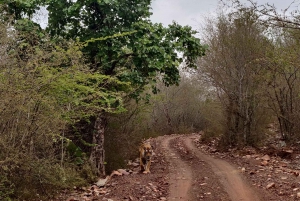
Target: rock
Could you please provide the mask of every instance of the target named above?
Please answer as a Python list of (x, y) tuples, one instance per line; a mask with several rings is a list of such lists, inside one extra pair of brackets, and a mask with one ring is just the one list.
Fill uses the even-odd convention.
[(168, 199), (165, 197), (160, 197), (160, 200), (162, 201), (166, 201)]
[(270, 156), (268, 155), (264, 155), (261, 159), (265, 161), (269, 161), (270, 160)]
[(132, 161), (131, 166), (136, 167), (137, 167), (141, 164), (133, 162)]
[(293, 175), (297, 177), (298, 175), (299, 177), (299, 172), (295, 171), (294, 170)]
[(66, 199), (68, 200), (65, 201), (80, 201), (80, 199), (76, 197), (72, 196)]
[(298, 192), (297, 195), (298, 198), (300, 198), (300, 192)]
[(279, 165), (281, 167), (287, 167), (287, 163), (285, 162), (280, 162)]
[(246, 170), (244, 167), (240, 170), (243, 172), (247, 171)]
[(105, 185), (109, 178), (109, 176), (108, 176), (104, 179), (99, 179), (96, 184), (98, 187), (102, 187), (105, 186)]
[(287, 159), (291, 159), (293, 154), (293, 150), (282, 150), (280, 151), (276, 154), (282, 158)]
[(123, 174), (118, 171), (116, 171), (114, 170), (111, 174), (111, 176), (117, 175), (118, 176), (122, 176)]
[(286, 147), (286, 142), (281, 140), (279, 142), (279, 146), (282, 147)]
[(128, 175), (131, 174), (124, 169), (118, 169), (117, 171), (123, 174), (124, 175)]
[(212, 150), (209, 152), (214, 153), (218, 152), (218, 150), (214, 148), (212, 149), (210, 149)]
[(265, 160), (261, 162), (261, 166), (267, 166), (268, 165), (268, 161), (266, 160)]
[(273, 182), (271, 183), (270, 183), (265, 187), (268, 189), (273, 188), (271, 187), (275, 187), (275, 183)]
[(252, 170), (252, 171), (249, 172), (250, 175), (256, 174), (256, 172)]

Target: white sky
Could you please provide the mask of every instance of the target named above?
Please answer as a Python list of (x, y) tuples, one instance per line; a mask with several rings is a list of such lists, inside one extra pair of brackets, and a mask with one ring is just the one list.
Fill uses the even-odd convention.
[[(195, 30), (199, 29), (201, 21), (205, 15), (206, 16), (213, 15), (218, 10), (218, 4), (219, 0), (153, 0), (152, 5), (152, 10), (153, 14), (150, 19), (154, 22), (161, 23), (165, 26), (172, 23), (173, 20), (177, 22), (182, 25), (191, 25)], [(287, 8), (294, 0), (254, 0), (260, 4), (264, 4), (268, 3), (272, 5), (273, 4), (280, 10)], [(295, 2), (291, 8), (295, 11), (296, 5), (300, 4), (300, 0), (295, 0)], [(243, 2), (247, 2), (247, 0), (240, 0)]]
[[(165, 26), (172, 23), (172, 21), (176, 21), (181, 25), (188, 25), (192, 26), (194, 30), (199, 30), (201, 25), (201, 21), (206, 17), (210, 15), (214, 15), (218, 9), (218, 5), (219, 0), (152, 0), (152, 10), (153, 14), (151, 17), (152, 22), (161, 23)], [(295, 6), (300, 4), (300, 0), (254, 0), (260, 4), (264, 4), (268, 3), (270, 4), (274, 4), (276, 8), (281, 9), (281, 10), (287, 8), (293, 1), (295, 2), (291, 8), (293, 10), (297, 9)], [(45, 8), (42, 8), (39, 13), (35, 16), (35, 20), (44, 28), (47, 23), (47, 17), (45, 16), (47, 12)], [(247, 2), (247, 0), (240, 0), (243, 2)]]

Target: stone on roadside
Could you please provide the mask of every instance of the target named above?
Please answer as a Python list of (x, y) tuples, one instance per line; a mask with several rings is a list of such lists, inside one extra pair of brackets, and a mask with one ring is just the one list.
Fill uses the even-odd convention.
[(123, 174), (118, 171), (114, 170), (111, 174), (111, 176), (117, 175), (118, 176), (122, 176)]
[(117, 171), (123, 174), (124, 175), (128, 175), (131, 174), (124, 169), (118, 169)]
[(98, 187), (102, 187), (105, 186), (105, 185), (109, 178), (109, 176), (108, 176), (104, 179), (99, 179), (96, 184)]
[(68, 200), (65, 201), (80, 201), (80, 199), (76, 197), (72, 196), (66, 199)]
[(132, 161), (131, 166), (136, 167), (137, 167), (141, 164), (133, 162)]
[(267, 166), (268, 165), (268, 161), (266, 160), (265, 160), (261, 162), (261, 166)]
[(265, 161), (269, 161), (270, 160), (270, 156), (268, 155), (264, 155), (261, 159)]
[(273, 188), (271, 187), (275, 187), (275, 183), (273, 182), (271, 183), (270, 183), (265, 187), (268, 189)]
[(293, 171), (293, 175), (297, 177), (299, 176), (299, 172), (297, 171)]
[(251, 175), (256, 174), (256, 172), (252, 170), (248, 173)]

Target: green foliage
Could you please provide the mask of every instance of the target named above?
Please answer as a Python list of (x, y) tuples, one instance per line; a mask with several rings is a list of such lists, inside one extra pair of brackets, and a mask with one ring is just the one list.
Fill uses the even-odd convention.
[(22, 19), (25, 16), (31, 18), (34, 13), (39, 9), (39, 6), (42, 1), (43, 0), (1, 0), (0, 3), (0, 7), (2, 3), (3, 6), (4, 4), (4, 10), (6, 15), (9, 16), (13, 15), (14, 16), (16, 20)]
[(3, 172), (10, 175), (7, 176), (6, 189), (6, 194), (10, 192), (9, 198), (12, 198), (14, 200), (33, 200), (38, 198), (42, 200), (47, 200), (53, 198), (52, 196), (59, 190), (68, 188), (72, 188), (74, 186), (78, 186), (87, 185), (88, 180), (80, 175), (81, 171), (74, 165), (68, 164), (66, 162), (65, 166), (61, 166), (61, 165), (51, 158), (46, 160), (46, 158), (42, 159), (31, 158), (23, 154), (23, 158), (15, 158), (14, 161), (10, 161), (9, 164), (10, 169)]
[[(150, 85), (155, 93), (156, 90), (156, 83), (160, 76), (165, 85), (169, 86), (174, 84), (178, 84), (180, 80), (180, 76), (178, 67), (184, 61), (188, 68), (196, 68), (196, 58), (204, 55), (206, 47), (202, 46), (199, 39), (194, 36), (196, 32), (187, 26), (181, 26), (175, 22), (167, 27), (163, 27), (162, 24), (154, 24), (150, 22), (149, 17), (151, 13), (149, 12), (151, 1), (140, 0), (128, 1), (119, 0), (109, 1), (99, 1), (95, 0), (83, 1), (66, 1), (48, 0), (44, 2), (49, 12), (48, 24), (46, 31), (51, 35), (53, 40), (58, 40), (61, 38), (78, 40), (84, 44), (82, 51), (86, 57), (86, 63), (92, 70), (106, 76), (113, 77), (123, 83), (129, 83), (130, 89), (132, 89), (125, 92), (125, 96), (139, 101), (142, 97), (149, 101), (149, 93), (144, 93)], [(107, 84), (101, 91), (114, 92)], [(120, 91), (119, 87), (114, 91)]]
[(80, 165), (84, 164), (84, 158), (85, 154), (84, 153), (80, 147), (75, 145), (72, 141), (69, 141), (67, 147), (66, 145), (66, 149), (68, 153), (69, 155), (70, 153), (70, 159), (71, 157), (74, 161), (76, 165)]
[[(166, 28), (159, 24), (154, 24), (149, 21), (151, 0), (142, 0), (126, 1), (121, 0), (109, 1), (103, 1), (91, 0), (87, 1), (47, 0), (42, 1), (31, 1), (29, 6), (21, 4), (15, 5), (24, 14), (30, 15), (33, 11), (30, 9), (41, 5), (47, 6), (49, 13), (47, 31), (55, 38), (78, 39), (86, 44), (83, 51), (88, 57), (88, 62), (90, 67), (105, 75), (116, 75), (119, 80), (129, 82), (135, 90), (131, 95), (137, 98), (141, 92), (145, 90), (145, 85), (152, 84), (155, 89), (156, 74), (161, 74), (166, 85), (178, 84), (179, 80), (179, 72), (177, 68), (182, 61), (185, 61), (188, 67), (195, 68), (196, 66), (195, 61), (197, 57), (204, 55), (205, 47), (200, 45), (200, 39), (193, 37), (196, 32), (187, 26), (183, 27), (175, 23)], [(7, 4), (8, 8), (13, 9), (13, 5)], [(182, 53), (182, 57), (178, 55), (178, 52)]]
[(14, 193), (14, 187), (11, 181), (8, 179), (6, 174), (7, 168), (6, 166), (2, 166), (0, 169), (0, 174), (1, 172), (0, 179), (0, 199), (4, 201), (8, 201), (12, 200), (10, 198)]
[[(1, 2), (1, 12), (0, 16), (4, 23), (13, 14), (13, 28), (10, 34), (4, 34), (6, 38), (12, 38), (0, 58), (7, 58), (0, 65), (0, 94), (2, 98), (0, 102), (0, 114), (4, 117), (0, 123), (1, 134), (0, 143), (7, 148), (3, 152), (3, 157), (25, 158), (34, 165), (26, 164), (22, 167), (11, 170), (27, 173), (26, 177), (35, 185), (43, 183), (40, 188), (47, 189), (44, 185), (55, 188), (59, 187), (60, 179), (51, 178), (64, 172), (67, 167), (72, 168), (72, 163), (80, 164), (81, 168), (86, 167), (84, 154), (90, 151), (84, 147), (79, 147), (79, 143), (90, 146), (93, 141), (82, 133), (93, 134), (93, 127), (86, 130), (75, 129), (78, 133), (78, 139), (70, 134), (70, 127), (75, 127), (82, 122), (86, 122), (90, 128), (94, 117), (100, 114), (114, 113), (118, 114), (124, 111), (123, 103), (124, 97), (134, 98), (138, 101), (143, 94), (147, 100), (150, 93), (143, 93), (150, 87), (156, 92), (156, 81), (161, 78), (166, 86), (178, 84), (180, 80), (179, 67), (180, 63), (185, 62), (188, 68), (196, 68), (196, 57), (203, 56), (206, 48), (200, 44), (200, 40), (194, 37), (195, 32), (189, 26), (181, 26), (175, 23), (163, 28), (162, 24), (154, 24), (149, 21), (151, 0), (136, 0), (132, 1), (114, 0), (96, 0), (80, 1), (58, 0), (36, 0), (32, 1), (6, 0)], [(45, 6), (49, 12), (48, 25), (45, 31), (30, 20), (40, 6)], [(26, 195), (26, 183), (19, 179), (16, 188), (23, 189)], [(57, 173), (46, 165), (56, 167), (59, 163), (61, 168)], [(26, 172), (34, 167), (38, 172)], [(66, 186), (73, 182), (66, 179)], [(52, 160), (43, 160), (50, 155)], [(88, 170), (82, 175), (89, 176)], [(36, 157), (39, 162), (32, 161)], [(3, 29), (9, 31), (8, 26)], [(50, 39), (46, 33), (50, 34)], [(37, 175), (39, 179), (35, 180)], [(65, 176), (60, 178), (69, 178)]]
[(266, 79), (265, 84), (269, 89), (266, 94), (270, 109), (274, 112), (279, 125), (281, 136), (286, 142), (294, 143), (299, 137), (300, 126), (297, 123), (300, 116), (299, 97), (300, 92), (299, 89), (300, 84), (299, 75), (299, 59), (298, 55), (300, 50), (299, 47), (299, 30), (291, 29), (293, 30), (286, 29), (282, 29), (279, 36), (276, 31), (273, 33), (274, 45), (270, 48), (268, 56), (264, 64), (268, 70), (268, 76)]
[[(80, 150), (66, 152), (65, 145), (68, 140), (64, 134), (68, 124), (73, 124), (82, 118), (88, 118), (99, 112), (105, 111), (115, 113), (124, 111), (122, 100), (123, 93), (130, 90), (129, 83), (122, 82), (114, 77), (100, 74), (91, 70), (84, 62), (83, 54), (80, 50), (83, 44), (70, 41), (66, 42), (61, 41), (56, 43), (50, 41), (42, 31), (28, 20), (20, 20), (16, 22), (16, 29), (7, 34), (9, 29), (2, 24), (0, 28), (0, 40), (3, 46), (0, 50), (1, 61), (0, 66), (0, 93), (1, 97), (0, 104), (0, 113), (1, 117), (0, 126), (0, 141), (1, 151), (0, 156), (1, 168), (0, 192), (3, 199), (7, 199), (11, 197), (31, 200), (38, 195), (49, 196), (57, 189), (65, 188), (85, 184), (93, 175), (89, 173), (88, 168), (84, 163), (87, 159)], [(79, 168), (74, 164), (82, 164)]]

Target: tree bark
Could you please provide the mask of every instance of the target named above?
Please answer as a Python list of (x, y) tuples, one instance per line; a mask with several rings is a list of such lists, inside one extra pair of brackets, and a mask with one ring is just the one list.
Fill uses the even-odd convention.
[(90, 162), (92, 167), (96, 172), (98, 176), (104, 176), (105, 174), (105, 159), (104, 140), (104, 134), (107, 121), (106, 120), (105, 116), (102, 114), (98, 116), (97, 116), (95, 120), (94, 125), (93, 137), (92, 142), (94, 146), (92, 148), (90, 158)]

